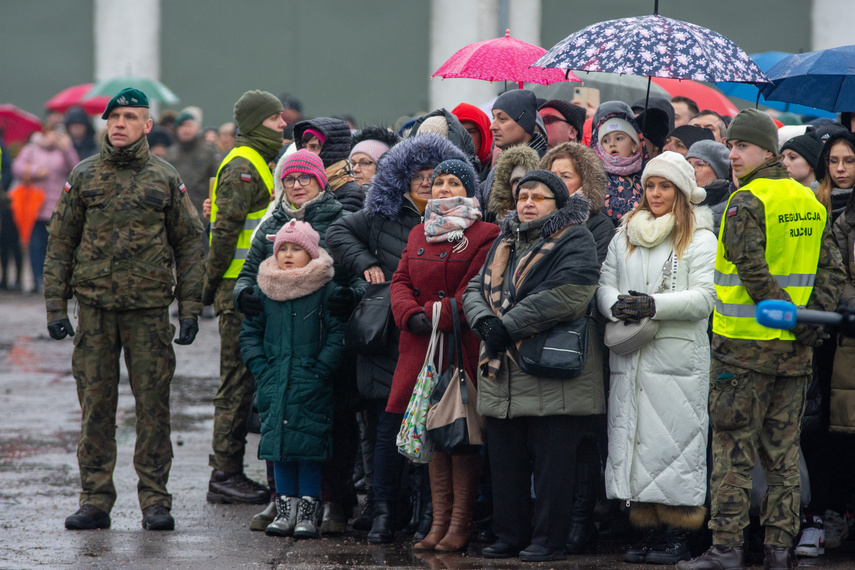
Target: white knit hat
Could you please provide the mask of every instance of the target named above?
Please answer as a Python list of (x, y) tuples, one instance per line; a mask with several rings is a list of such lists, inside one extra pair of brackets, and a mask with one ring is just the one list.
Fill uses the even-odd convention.
[(671, 151), (666, 151), (647, 162), (642, 175), (642, 186), (646, 187), (647, 180), (652, 176), (658, 176), (666, 179), (675, 184), (691, 203), (698, 204), (706, 198), (706, 191), (702, 188), (697, 186), (693, 167), (681, 154)]
[(607, 135), (613, 132), (620, 131), (626, 133), (631, 139), (637, 143), (639, 142), (638, 133), (629, 121), (618, 117), (613, 117), (602, 124), (598, 131), (598, 140), (602, 146), (602, 140)]

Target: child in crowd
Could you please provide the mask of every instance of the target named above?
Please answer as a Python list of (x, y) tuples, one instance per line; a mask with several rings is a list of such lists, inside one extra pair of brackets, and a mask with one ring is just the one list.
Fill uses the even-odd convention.
[(343, 353), (344, 324), (325, 311), (329, 297), (339, 288), (331, 281), (334, 273), (332, 258), (319, 245), (319, 235), (307, 222), (292, 220), (284, 225), (271, 239), (274, 243), (273, 255), (260, 264), (254, 294), (260, 298), (263, 308), (261, 315), (244, 320), (239, 338), (242, 358), (256, 379), (261, 429), (258, 457), (273, 462), (277, 495), (275, 520), (265, 529), (268, 535), (319, 538), (321, 464), (330, 457), (332, 446), (333, 391), (330, 376), (337, 366)]

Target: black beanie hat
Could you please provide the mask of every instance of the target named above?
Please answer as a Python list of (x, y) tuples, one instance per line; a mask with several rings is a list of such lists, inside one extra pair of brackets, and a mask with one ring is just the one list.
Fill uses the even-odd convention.
[(586, 112), (584, 108), (566, 101), (558, 99), (551, 99), (539, 105), (538, 110), (546, 108), (552, 108), (559, 112), (567, 121), (571, 125), (576, 129), (577, 133), (576, 138), (576, 142), (581, 142), (583, 131), (584, 123), (586, 119)]
[(680, 140), (685, 145), (688, 150), (694, 143), (703, 140), (715, 140), (714, 136), (709, 130), (699, 127), (691, 125), (683, 125), (672, 130), (666, 137), (674, 137)]
[(448, 159), (436, 166), (433, 173), (433, 178), (443, 174), (451, 174), (459, 178), (465, 189), (467, 197), (475, 197), (477, 176), (472, 166), (466, 162), (456, 159)]
[(499, 96), (493, 104), (492, 108), (500, 110), (504, 112), (530, 135), (534, 137), (537, 114), (537, 102), (535, 94), (531, 91), (522, 89), (524, 90), (515, 90), (506, 92)]
[(657, 147), (661, 149), (665, 144), (666, 137), (669, 131), (669, 118), (666, 112), (658, 108), (650, 107), (636, 117), (637, 124), (641, 127), (644, 138), (650, 141)]
[(812, 168), (816, 169), (816, 165), (823, 148), (822, 142), (812, 133), (806, 133), (806, 134), (794, 137), (785, 142), (781, 149), (781, 153), (788, 149), (793, 151), (802, 156), (805, 160)]
[(556, 209), (560, 209), (568, 202), (570, 195), (564, 182), (556, 175), (550, 171), (537, 169), (530, 171), (520, 180), (517, 186), (517, 193), (524, 183), (530, 181), (535, 181), (544, 184), (552, 193), (556, 202)]

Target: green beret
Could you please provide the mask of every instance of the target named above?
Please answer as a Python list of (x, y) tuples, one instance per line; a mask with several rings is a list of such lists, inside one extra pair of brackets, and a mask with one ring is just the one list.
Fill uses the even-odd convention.
[(147, 96), (141, 90), (129, 87), (122, 90), (109, 101), (101, 118), (106, 120), (113, 109), (120, 107), (141, 107), (150, 108)]
[(183, 123), (189, 120), (195, 120), (195, 117), (190, 113), (185, 111), (179, 114), (175, 119), (174, 123), (174, 127), (177, 128)]

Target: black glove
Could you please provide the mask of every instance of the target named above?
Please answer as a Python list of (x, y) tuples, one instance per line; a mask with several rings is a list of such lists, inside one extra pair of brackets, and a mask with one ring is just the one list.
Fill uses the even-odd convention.
[(618, 319), (625, 321), (625, 324), (638, 323), (642, 318), (654, 316), (656, 311), (654, 299), (649, 295), (630, 290), (630, 295), (619, 295), (618, 300), (611, 308), (612, 316)]
[(263, 309), (263, 306), (258, 296), (254, 295), (251, 288), (247, 287), (241, 291), (237, 299), (237, 306), (238, 310), (248, 317), (252, 317), (260, 315)]
[(837, 312), (841, 314), (843, 318), (840, 324), (836, 328), (837, 332), (841, 335), (846, 337), (855, 338), (855, 311), (848, 305), (845, 307), (838, 306)]
[(175, 340), (175, 344), (184, 345), (190, 345), (194, 341), (199, 329), (197, 320), (193, 318), (185, 318), (180, 320), (180, 327), (179, 338)]
[(350, 317), (355, 307), (355, 297), (351, 288), (347, 287), (342, 287), (330, 296), (327, 300), (327, 311), (329, 315), (345, 323)]
[(426, 336), (431, 334), (433, 329), (431, 321), (429, 320), (424, 312), (419, 312), (410, 317), (407, 322), (407, 329), (414, 334), (422, 336)]
[(75, 332), (69, 319), (65, 318), (49, 323), (47, 326), (50, 337), (56, 340), (60, 340), (68, 336), (74, 336)]
[(824, 340), (830, 338), (821, 325), (798, 324), (790, 331), (795, 335), (797, 343), (810, 347), (816, 348), (820, 346)]
[(488, 317), (479, 321), (478, 328), (488, 348), (493, 353), (503, 352), (513, 342), (501, 320), (497, 317)]

